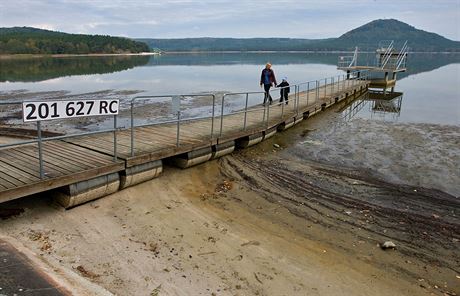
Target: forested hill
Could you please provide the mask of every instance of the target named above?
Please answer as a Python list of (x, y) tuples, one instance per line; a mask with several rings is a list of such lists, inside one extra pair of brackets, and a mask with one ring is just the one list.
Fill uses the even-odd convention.
[(152, 50), (173, 51), (271, 51), (286, 50), (301, 51), (308, 47), (309, 44), (317, 41), (318, 40), (286, 38), (213, 38), (205, 37), (203, 38), (166, 39), (152, 39), (146, 38), (137, 40), (147, 43)]
[(144, 43), (126, 38), (97, 35), (69, 34), (60, 32), (39, 29), (28, 27), (14, 27), (10, 28), (0, 28), (0, 54), (95, 54), (106, 53), (110, 54), (119, 53), (133, 53), (146, 52), (150, 51), (149, 47)]
[(196, 38), (174, 39), (135, 39), (146, 43), (153, 49), (158, 49), (164, 51), (319, 51), (352, 50), (357, 46), (362, 50), (372, 50), (376, 48), (380, 40), (394, 40), (397, 45), (402, 46), (403, 42), (407, 40), (412, 51), (433, 52), (460, 52), (460, 42), (447, 39), (437, 34), (424, 31), (397, 20), (391, 19), (385, 20), (376, 20), (348, 32), (337, 38), (321, 39), (314, 40), (310, 39), (272, 38), (247, 38), (243, 39), (231, 38)]
[(352, 30), (344, 34), (337, 38), (322, 42), (322, 45), (330, 49), (341, 49), (345, 48), (350, 49), (357, 45), (360, 49), (374, 48), (378, 45), (379, 41), (386, 40), (394, 40), (397, 45), (402, 45), (403, 42), (407, 40), (412, 51), (432, 52), (441, 51), (460, 51), (460, 42), (451, 40), (437, 34), (418, 29), (406, 23), (393, 19), (376, 20)]

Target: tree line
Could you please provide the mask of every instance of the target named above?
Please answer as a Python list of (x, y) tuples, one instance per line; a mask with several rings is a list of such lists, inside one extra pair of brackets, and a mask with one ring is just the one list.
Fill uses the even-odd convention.
[(146, 52), (150, 51), (148, 45), (144, 43), (125, 38), (100, 35), (69, 34), (58, 32), (25, 27), (16, 27), (14, 28), (0, 28), (0, 54), (93, 54), (106, 53), (110, 54), (125, 53), (133, 53)]

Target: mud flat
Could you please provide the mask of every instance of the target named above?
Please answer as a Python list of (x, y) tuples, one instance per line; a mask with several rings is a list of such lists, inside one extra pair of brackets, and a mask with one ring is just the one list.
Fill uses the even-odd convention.
[[(458, 251), (460, 238), (459, 199), (453, 193), (440, 190), (435, 183), (425, 187), (407, 178), (396, 166), (390, 179), (385, 178), (374, 167), (363, 162), (346, 163), (330, 156), (341, 153), (330, 153), (326, 158), (305, 149), (305, 143), (324, 143), (326, 134), (335, 126), (338, 115), (331, 110), (253, 147), (186, 170), (165, 167), (164, 176), (67, 211), (52, 204), (46, 194), (18, 200), (0, 206), (16, 214), (0, 220), (0, 234), (7, 237), (15, 237), (20, 245), (30, 250), (63, 277), (74, 276), (83, 278), (116, 295), (460, 295), (460, 255)], [(433, 173), (437, 168), (428, 166), (429, 158), (419, 159), (420, 175)], [(396, 244), (396, 250), (382, 250), (378, 244), (389, 240)], [(327, 144), (337, 151), (347, 142), (338, 140)], [(452, 167), (446, 167), (436, 176), (450, 176)], [(389, 153), (387, 159), (399, 159), (397, 152)], [(365, 147), (354, 146), (356, 155)], [(458, 154), (452, 149), (450, 157), (455, 160)], [(89, 286), (87, 293), (97, 295)], [(447, 138), (447, 145), (455, 145)]]

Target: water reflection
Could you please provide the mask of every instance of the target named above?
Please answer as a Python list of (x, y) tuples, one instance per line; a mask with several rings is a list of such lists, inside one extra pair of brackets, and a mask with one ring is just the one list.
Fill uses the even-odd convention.
[(400, 118), (403, 96), (403, 92), (395, 92), (385, 93), (378, 91), (370, 91), (362, 96), (346, 105), (341, 111), (341, 118), (347, 122), (356, 117), (366, 117), (370, 119), (375, 119), (383, 121), (387, 121), (396, 122)]
[(147, 64), (149, 60), (149, 56), (106, 56), (104, 57), (86, 57), (36, 58), (0, 59), (0, 82), (36, 82), (65, 76), (84, 75), (101, 74), (118, 72)]
[[(336, 65), (338, 53), (209, 53), (205, 54), (169, 54), (158, 56), (81, 57), (61, 58), (0, 60), (0, 99), (45, 99), (68, 96), (94, 97), (94, 94), (127, 100), (140, 93), (147, 95), (214, 93), (260, 91), (259, 81), (261, 68), (268, 60), (273, 63), (277, 79), (287, 75), (291, 85), (302, 82), (343, 74), (337, 70)], [(400, 122), (417, 122), (460, 125), (460, 54), (410, 54), (408, 60), (408, 72), (398, 74), (397, 91), (404, 91), (404, 97), (398, 117)], [(367, 118), (377, 118), (377, 112), (361, 111), (356, 116)], [(242, 100), (231, 97), (229, 109), (241, 106)], [(260, 97), (256, 96), (249, 101), (260, 102)], [(195, 112), (196, 106), (189, 107), (191, 114)], [(364, 62), (366, 57), (360, 57)]]
[[(316, 64), (332, 66), (336, 67), (338, 53), (278, 53), (202, 53), (166, 54), (159, 56), (107, 56), (91, 57), (31, 58), (20, 58), (0, 59), (0, 82), (38, 82), (54, 78), (78, 75), (88, 75), (113, 73), (144, 66), (150, 67), (167, 66), (208, 66), (231, 65), (263, 65), (268, 61), (277, 66), (282, 65), (312, 65)], [(407, 72), (400, 74), (398, 78), (402, 78), (419, 73), (433, 70), (452, 63), (460, 63), (460, 55), (454, 54), (409, 54), (408, 59), (409, 67)], [(370, 57), (371, 53), (361, 53), (358, 59), (369, 65), (373, 63)], [(318, 74), (316, 80), (325, 75)]]

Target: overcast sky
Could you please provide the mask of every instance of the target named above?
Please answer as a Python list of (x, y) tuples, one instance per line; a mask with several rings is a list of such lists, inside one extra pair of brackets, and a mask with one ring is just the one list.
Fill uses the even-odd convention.
[(0, 27), (23, 26), (30, 26), (73, 33), (102, 34), (131, 37), (149, 37), (164, 38), (187, 37), (285, 37), (314, 38), (337, 37), (347, 31), (375, 19), (394, 18), (405, 22), (418, 28), (437, 33), (454, 40), (460, 40), (460, 0), (323, 0), (319, 1), (303, 0), (254, 1), (232, 0), (162, 0), (24, 0), (0, 0)]

